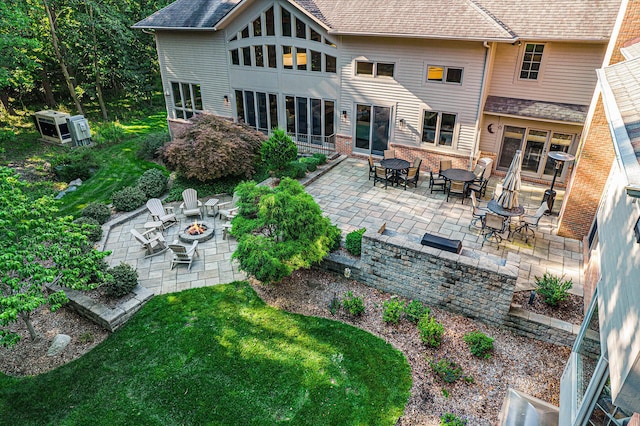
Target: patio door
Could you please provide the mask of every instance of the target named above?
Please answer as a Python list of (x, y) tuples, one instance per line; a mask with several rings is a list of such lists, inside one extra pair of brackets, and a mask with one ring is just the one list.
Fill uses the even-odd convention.
[(552, 178), (554, 171), (554, 160), (548, 157), (549, 151), (559, 151), (568, 152), (575, 135), (553, 132), (548, 130), (530, 129), (511, 126), (505, 126), (501, 153), (497, 168), (504, 170), (508, 168), (514, 155), (516, 150), (521, 149), (523, 154), (522, 167), (522, 174), (538, 178)]
[(358, 152), (368, 154), (383, 155), (383, 151), (387, 149), (390, 135), (390, 130), (391, 108), (379, 106), (362, 104), (356, 104), (356, 115), (355, 138), (354, 152)]

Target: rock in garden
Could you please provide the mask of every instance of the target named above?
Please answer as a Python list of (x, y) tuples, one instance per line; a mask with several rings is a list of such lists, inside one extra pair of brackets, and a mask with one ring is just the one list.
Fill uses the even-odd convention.
[(77, 187), (82, 185), (83, 181), (79, 178), (74, 180), (69, 183), (69, 186), (73, 186)]
[(55, 356), (60, 354), (66, 347), (71, 341), (71, 337), (67, 335), (63, 334), (59, 334), (55, 336), (55, 337), (52, 343), (47, 352), (47, 356)]

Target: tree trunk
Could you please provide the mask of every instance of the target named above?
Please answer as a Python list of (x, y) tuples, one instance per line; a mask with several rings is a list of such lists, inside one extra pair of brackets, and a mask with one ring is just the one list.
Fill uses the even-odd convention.
[(54, 108), (56, 104), (53, 92), (50, 80), (49, 82), (49, 77), (46, 71), (42, 69), (41, 76), (41, 82), (45, 97), (45, 101), (49, 108)]
[(30, 313), (26, 313), (22, 312), (24, 313), (19, 313), (19, 317), (23, 320), (27, 327), (32, 341), (38, 340), (38, 336), (34, 328), (30, 318)]
[(52, 44), (56, 58), (60, 64), (61, 70), (64, 76), (67, 87), (79, 114), (84, 115), (84, 112), (81, 104), (76, 94), (74, 85), (63, 57), (59, 47), (55, 23), (52, 13), (47, 0), (42, 0), (48, 19), (50, 26), (50, 31), (52, 39)]
[[(108, 116), (106, 106), (104, 101), (100, 79), (100, 70), (98, 66), (97, 55), (97, 39), (95, 31), (95, 23), (93, 17), (93, 8), (89, 6), (89, 15), (91, 19), (91, 29), (93, 41), (93, 65), (95, 77), (96, 92), (104, 121), (108, 120)], [(85, 4), (85, 10), (87, 7), (86, 2)]]
[(9, 93), (5, 90), (0, 90), (0, 100), (2, 104), (2, 105), (9, 115), (16, 116), (17, 114), (13, 107), (12, 106), (9, 101)]

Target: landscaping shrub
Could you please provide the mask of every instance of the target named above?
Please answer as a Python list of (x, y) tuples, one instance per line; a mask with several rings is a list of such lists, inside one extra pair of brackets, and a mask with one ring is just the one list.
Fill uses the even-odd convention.
[(161, 149), (166, 143), (170, 141), (170, 134), (166, 131), (161, 132), (157, 132), (146, 134), (145, 138), (141, 144), (136, 156), (139, 159), (152, 160), (158, 158), (162, 155)]
[(444, 414), (440, 416), (440, 426), (466, 426), (467, 424), (467, 420), (459, 417), (457, 415), (450, 413), (444, 413)]
[(277, 128), (272, 130), (271, 136), (262, 145), (260, 149), (261, 156), (263, 161), (266, 165), (268, 170), (275, 172), (276, 176), (284, 169), (288, 166), (288, 164), (296, 159), (298, 153), (296, 144), (286, 133), (283, 129)]
[(90, 202), (82, 211), (82, 216), (88, 218), (94, 219), (101, 225), (108, 221), (111, 215), (111, 211), (110, 207), (106, 204), (97, 202)]
[(92, 148), (86, 147), (79, 147), (57, 156), (50, 162), (54, 173), (59, 181), (64, 182), (69, 182), (78, 178), (83, 180), (87, 180), (91, 176), (92, 170), (97, 168), (98, 164), (95, 158)]
[(537, 293), (541, 295), (545, 303), (551, 306), (557, 306), (562, 301), (566, 299), (569, 295), (568, 290), (572, 288), (572, 280), (563, 280), (564, 276), (560, 277), (551, 274), (546, 271), (541, 278), (537, 276), (535, 277), (537, 288)]
[(364, 313), (365, 309), (363, 299), (362, 297), (354, 296), (350, 290), (346, 295), (342, 302), (342, 306), (344, 307), (347, 312), (353, 316), (359, 316)]
[(156, 198), (162, 195), (166, 190), (168, 178), (158, 169), (149, 169), (142, 174), (138, 180), (137, 187), (142, 190), (147, 198)]
[(93, 138), (92, 137), (92, 142), (98, 145), (102, 145), (115, 144), (119, 143), (125, 140), (127, 135), (125, 130), (123, 126), (117, 121), (104, 124), (98, 127), (97, 131)]
[(206, 182), (228, 176), (236, 176), (248, 179), (252, 178), (260, 161), (260, 150), (265, 137), (262, 133), (246, 125), (237, 123), (206, 113), (202, 113), (190, 119), (191, 123), (182, 130), (176, 133), (173, 140), (163, 148), (163, 158), (169, 167), (188, 179), (195, 179), (201, 182)]
[(456, 363), (445, 358), (441, 358), (440, 360), (436, 361), (433, 360), (429, 361), (429, 365), (434, 373), (443, 381), (446, 383), (455, 383), (458, 379), (463, 378), (463, 371), (461, 367)]
[(383, 302), (383, 322), (397, 324), (401, 318), (405, 303), (397, 298), (392, 298)]
[(294, 179), (299, 179), (305, 177), (307, 170), (307, 165), (298, 161), (291, 161), (282, 169), (276, 172), (276, 177), (283, 178), (288, 177)]
[(146, 202), (147, 198), (143, 191), (137, 187), (129, 186), (131, 187), (126, 187), (119, 191), (114, 192), (112, 196), (112, 203), (116, 210), (126, 212), (134, 210), (141, 206)]
[(491, 356), (490, 352), (493, 351), (493, 343), (494, 339), (490, 337), (479, 331), (473, 331), (475, 332), (470, 332), (464, 335), (463, 339), (465, 343), (469, 346), (470, 352), (474, 355), (478, 357), (490, 358)]
[(327, 163), (327, 156), (324, 154), (319, 153), (315, 153), (311, 156), (314, 158), (317, 158), (319, 161), (318, 165), (322, 165)]
[(423, 343), (429, 346), (434, 347), (439, 347), (444, 330), (443, 325), (438, 322), (432, 317), (428, 315), (424, 315), (419, 321), (417, 326), (420, 334), (420, 338)]
[(335, 315), (340, 308), (341, 306), (341, 302), (335, 293), (334, 292), (334, 296), (331, 301), (329, 305), (329, 310), (332, 315)]
[(74, 223), (80, 224), (82, 226), (82, 230), (86, 233), (87, 237), (91, 242), (95, 242), (99, 241), (102, 237), (103, 232), (100, 224), (95, 218), (84, 216), (74, 219)]
[(299, 161), (307, 166), (307, 170), (310, 172), (316, 171), (319, 164), (320, 164), (320, 160), (318, 158), (312, 157), (301, 157)]
[(345, 247), (349, 253), (358, 257), (361, 253), (362, 239), (362, 235), (366, 232), (366, 228), (361, 228), (361, 229), (353, 231), (347, 234), (345, 241)]
[(109, 269), (108, 272), (113, 278), (104, 283), (105, 292), (108, 297), (116, 298), (121, 297), (131, 292), (138, 283), (138, 273), (133, 267), (123, 262), (118, 265)]
[(410, 321), (417, 324), (419, 320), (424, 316), (430, 314), (430, 310), (422, 304), (422, 302), (414, 300), (405, 306), (404, 311), (406, 318)]

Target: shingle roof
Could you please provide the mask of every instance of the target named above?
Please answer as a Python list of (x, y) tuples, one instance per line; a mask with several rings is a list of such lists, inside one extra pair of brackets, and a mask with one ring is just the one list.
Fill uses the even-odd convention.
[(133, 25), (133, 28), (154, 28), (181, 29), (185, 28), (194, 29), (205, 29), (212, 28), (238, 4), (242, 0), (178, 0), (139, 22)]
[(613, 134), (614, 143), (618, 157), (622, 164), (629, 184), (640, 189), (640, 57), (615, 64), (598, 71), (599, 80), (602, 88), (603, 98), (607, 115)]
[(588, 106), (582, 105), (548, 102), (533, 100), (522, 99), (492, 96), (488, 96), (485, 105), (484, 112), (502, 115), (506, 115), (527, 117), (537, 119), (559, 121), (571, 123), (585, 123)]
[[(510, 41), (516, 38), (544, 40), (608, 40), (614, 23), (621, 0), (527, 0), (525, 8), (511, 0), (289, 0), (329, 27), (331, 33), (343, 34), (403, 36), (407, 37)], [(197, 29), (212, 28), (241, 1), (248, 2), (253, 0), (177, 0), (176, 2), (134, 25), (135, 28), (192, 28)]]
[(623, 55), (626, 59), (632, 59), (640, 57), (640, 41), (633, 44), (624, 47), (620, 49)]

